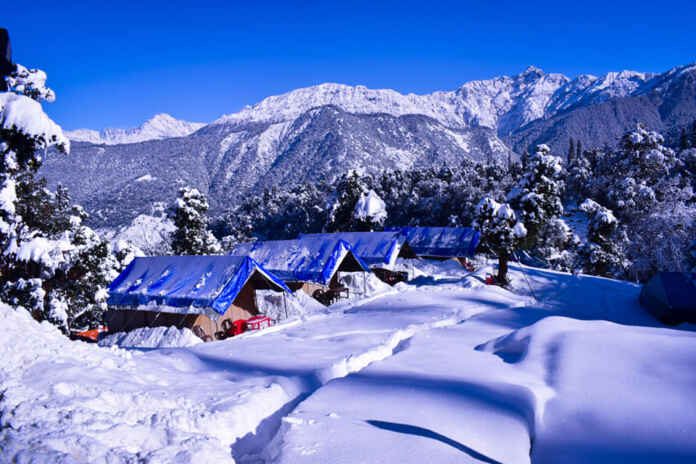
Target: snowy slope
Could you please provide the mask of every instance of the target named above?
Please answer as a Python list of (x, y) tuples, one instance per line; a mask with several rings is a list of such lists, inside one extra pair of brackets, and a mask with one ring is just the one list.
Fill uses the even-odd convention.
[(204, 123), (197, 123), (178, 120), (167, 114), (162, 114), (156, 115), (138, 128), (125, 129), (117, 128), (106, 128), (99, 131), (88, 129), (79, 129), (65, 132), (66, 136), (71, 140), (91, 143), (112, 145), (116, 144), (131, 143), (174, 137), (181, 137), (189, 135), (204, 126)]
[(304, 318), (224, 341), (174, 349), (134, 350), (107, 349), (66, 340), (54, 328), (33, 322), (27, 313), (0, 305), (0, 357), (4, 366), (0, 373), (0, 462), (211, 462), (376, 463), (469, 462), (473, 463), (690, 462), (696, 458), (696, 445), (690, 433), (696, 428), (696, 407), (692, 400), (696, 377), (691, 367), (696, 360), (695, 326), (665, 329), (637, 305), (638, 286), (617, 281), (511, 266), (514, 293), (481, 283), (490, 266), (471, 274), (452, 269), (450, 263), (429, 263), (436, 276), (403, 283), (362, 300), (340, 303)]

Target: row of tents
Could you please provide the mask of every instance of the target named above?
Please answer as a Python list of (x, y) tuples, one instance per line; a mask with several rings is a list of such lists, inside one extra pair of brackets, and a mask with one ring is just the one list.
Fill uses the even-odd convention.
[(110, 286), (106, 321), (110, 332), (127, 331), (142, 327), (171, 326), (191, 329), (204, 340), (215, 340), (234, 321), (259, 315), (256, 293), (262, 289), (283, 294), (283, 304), (288, 304), (284, 296), (300, 289), (314, 297), (340, 288), (339, 273), (345, 272), (366, 274), (374, 271), (378, 277), (389, 279), (398, 258), (455, 259), (462, 261), (474, 254), (480, 237), (478, 232), (467, 228), (441, 227), (405, 227), (381, 232), (361, 232), (305, 234), (293, 240), (261, 241), (237, 244), (227, 256), (163, 256), (135, 258)]

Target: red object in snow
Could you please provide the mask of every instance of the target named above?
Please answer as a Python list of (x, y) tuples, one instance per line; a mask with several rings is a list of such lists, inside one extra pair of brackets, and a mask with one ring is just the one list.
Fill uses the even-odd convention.
[(80, 332), (71, 332), (70, 338), (74, 340), (80, 340), (95, 343), (99, 340), (99, 335), (103, 333), (108, 332), (108, 327), (103, 326), (96, 329)]
[(494, 285), (496, 281), (494, 277), (492, 275), (488, 274), (487, 274), (485, 279), (485, 283), (488, 285)]
[(264, 315), (258, 315), (251, 318), (246, 321), (247, 326), (247, 330), (258, 330), (270, 327), (272, 325), (270, 318)]
[(228, 331), (228, 336), (233, 336), (238, 335), (246, 331), (247, 327), (246, 326), (246, 320), (242, 319), (232, 322), (231, 328)]

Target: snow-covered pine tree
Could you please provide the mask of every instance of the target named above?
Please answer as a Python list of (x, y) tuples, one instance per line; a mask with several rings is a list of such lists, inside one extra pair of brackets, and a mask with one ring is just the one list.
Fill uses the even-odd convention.
[(355, 206), (353, 217), (354, 221), (353, 230), (358, 231), (373, 231), (383, 229), (387, 216), (386, 204), (373, 190), (369, 190), (366, 194), (360, 197)]
[(172, 252), (176, 255), (196, 255), (219, 254), (223, 251), (215, 236), (208, 229), (208, 221), (207, 212), (209, 208), (206, 196), (195, 188), (185, 187), (180, 189), (173, 209), (172, 218), (176, 229), (172, 234)]
[(340, 177), (337, 183), (335, 192), (329, 206), (328, 210), (330, 211), (328, 221), (326, 225), (326, 231), (331, 232), (349, 231), (354, 230), (355, 226), (354, 210), (359, 199), (365, 195), (370, 188), (356, 171), (352, 171)]
[(520, 221), (525, 225), (527, 232), (524, 246), (531, 248), (536, 246), (540, 235), (550, 220), (559, 218), (563, 211), (563, 207), (561, 197), (564, 190), (564, 186), (562, 162), (560, 158), (550, 154), (550, 148), (543, 144), (538, 146), (536, 152), (527, 163), (520, 180), (512, 189), (508, 195), (507, 199), (519, 214)]
[(581, 258), (583, 271), (589, 274), (617, 278), (623, 278), (630, 263), (626, 257), (626, 248), (628, 244), (628, 239), (625, 232), (611, 210), (602, 206), (591, 199), (587, 199), (579, 206), (588, 215), (588, 241), (579, 253)]
[(498, 283), (507, 284), (508, 263), (513, 253), (521, 244), (527, 233), (525, 226), (522, 222), (518, 221), (514, 212), (509, 204), (501, 204), (489, 197), (485, 197), (478, 205), (476, 211), (476, 218), (472, 226), (480, 232), (482, 245), (488, 248), (497, 256), (499, 261), (497, 279)]
[(82, 329), (100, 325), (106, 298), (106, 285), (117, 275), (108, 243), (104, 242), (90, 229), (81, 223), (87, 216), (81, 208), (71, 205), (67, 191), (61, 187), (54, 193), (47, 189), (45, 180), (34, 177), (42, 162), (42, 156), (50, 146), (64, 152), (69, 152), (69, 143), (58, 126), (45, 115), (39, 101), (54, 101), (56, 95), (45, 86), (46, 76), (43, 71), (27, 69), (17, 64), (15, 72), (6, 79), (10, 92), (0, 93), (0, 219), (0, 268), (0, 299), (8, 304), (25, 307), (39, 320), (47, 320), (57, 325), (66, 333), (72, 329)]
[(588, 183), (592, 175), (592, 169), (591, 164), (584, 151), (583, 154), (574, 156), (568, 165), (566, 179), (565, 197), (567, 201), (576, 201), (579, 199), (587, 197), (588, 191)]

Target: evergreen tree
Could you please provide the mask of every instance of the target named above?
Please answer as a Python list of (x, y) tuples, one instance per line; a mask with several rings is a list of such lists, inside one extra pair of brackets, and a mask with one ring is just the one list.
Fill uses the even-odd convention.
[(482, 245), (489, 248), (497, 256), (499, 263), (498, 268), (497, 281), (502, 284), (507, 284), (508, 263), (514, 251), (519, 247), (527, 233), (524, 224), (518, 221), (512, 208), (507, 204), (501, 204), (489, 197), (485, 197), (477, 206), (476, 217), (473, 227), (480, 232)]
[(577, 140), (576, 149), (576, 157), (580, 157), (583, 156), (583, 149), (581, 140)]
[(546, 145), (539, 145), (535, 154), (530, 158), (520, 180), (508, 195), (507, 199), (519, 213), (520, 221), (522, 221), (527, 229), (526, 244), (529, 248), (536, 246), (539, 235), (548, 222), (560, 216), (563, 212), (561, 197), (564, 189), (563, 170), (560, 157), (550, 155), (550, 148)]
[(178, 197), (175, 204), (172, 217), (176, 229), (172, 235), (172, 252), (176, 255), (198, 255), (219, 254), (222, 250), (216, 238), (208, 229), (208, 221), (207, 212), (209, 208), (206, 196), (194, 188), (186, 187), (179, 190)]
[(589, 274), (617, 278), (622, 278), (630, 264), (626, 257), (626, 250), (628, 239), (624, 231), (620, 226), (619, 222), (610, 210), (587, 198), (580, 207), (588, 215), (588, 242), (580, 251), (584, 272)]
[[(0, 94), (0, 120), (19, 120), (22, 125), (0, 128), (0, 269), (0, 299), (10, 305), (26, 307), (37, 320), (47, 320), (58, 326), (65, 332), (97, 326), (106, 307), (106, 286), (116, 275), (115, 261), (111, 255), (109, 245), (82, 223), (87, 215), (79, 206), (71, 206), (68, 191), (59, 186), (55, 193), (46, 188), (46, 179), (36, 179), (35, 175), (41, 165), (43, 152), (52, 146), (65, 153), (69, 152), (69, 143), (58, 126), (45, 115), (39, 102), (55, 100), (54, 92), (45, 87), (46, 74), (38, 70), (29, 70), (17, 64), (16, 71), (6, 80), (11, 93)], [(18, 118), (11, 112), (19, 107), (23, 117)], [(40, 126), (41, 133), (31, 132)]]
[(571, 137), (569, 141), (569, 148), (567, 156), (567, 164), (570, 165), (573, 161), (576, 156), (575, 146), (574, 139)]
[(685, 128), (682, 128), (680, 139), (680, 143), (679, 146), (680, 150), (686, 150), (690, 148), (691, 148), (691, 139)]

